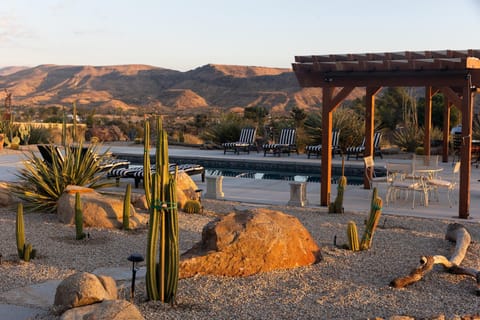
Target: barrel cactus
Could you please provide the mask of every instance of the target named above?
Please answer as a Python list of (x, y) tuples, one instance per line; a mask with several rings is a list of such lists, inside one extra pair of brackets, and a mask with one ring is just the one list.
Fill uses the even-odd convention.
[(190, 200), (186, 201), (183, 207), (183, 211), (190, 214), (199, 213), (201, 212), (201, 205), (200, 201), (196, 200)]

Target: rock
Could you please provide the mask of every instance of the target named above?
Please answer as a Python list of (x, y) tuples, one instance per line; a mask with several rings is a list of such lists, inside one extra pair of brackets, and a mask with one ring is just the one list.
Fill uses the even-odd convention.
[(279, 269), (286, 269), (313, 264), (321, 259), (320, 249), (302, 224), (294, 217), (281, 212), (264, 209), (247, 210), (232, 212), (219, 220), (207, 224), (202, 233), (202, 240), (191, 249), (184, 253), (181, 258), (180, 269), (180, 278), (185, 278), (197, 275), (246, 276)]
[[(57, 215), (60, 221), (67, 224), (74, 224), (75, 218), (75, 193), (80, 191), (82, 207), (84, 224), (85, 227), (118, 228), (122, 228), (123, 212), (123, 199), (119, 198), (105, 196), (92, 189), (75, 186), (68, 186), (57, 202)], [(135, 228), (146, 224), (148, 218), (135, 212), (135, 208), (131, 205), (130, 227)]]
[(10, 190), (10, 186), (6, 183), (4, 182), (0, 182), (0, 206), (3, 207), (7, 207), (13, 205), (15, 201), (14, 197)]
[(197, 199), (198, 195), (195, 192), (198, 188), (196, 184), (193, 180), (187, 173), (183, 172), (178, 172), (177, 179), (177, 206), (181, 209), (188, 200), (193, 199)]
[(106, 276), (99, 276), (85, 272), (84, 272), (71, 275), (62, 281), (57, 288), (55, 293), (54, 306), (55, 310), (60, 311), (68, 309), (100, 302), (104, 300), (112, 300), (117, 299), (117, 289), (115, 281), (113, 278)]
[(142, 320), (144, 318), (136, 306), (128, 301), (122, 300), (105, 300), (100, 303), (74, 308), (66, 311), (60, 318), (62, 320), (91, 319), (100, 320)]

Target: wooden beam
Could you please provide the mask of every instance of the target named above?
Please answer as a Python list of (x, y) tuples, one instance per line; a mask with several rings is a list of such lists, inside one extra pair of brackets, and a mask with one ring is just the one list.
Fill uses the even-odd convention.
[(461, 97), (459, 97), (459, 96), (451, 87), (447, 86), (448, 87), (440, 87), (439, 90), (447, 97), (449, 101), (455, 105), (458, 109), (461, 109), (462, 103)]
[(462, 144), (460, 149), (461, 161), (462, 164), (460, 169), (459, 200), (459, 218), (466, 219), (469, 217), (470, 201), (470, 185), (471, 163), (472, 119), (473, 121), (473, 100), (469, 81), (467, 79), (467, 83), (464, 88), (461, 111), (462, 109)]
[(341, 102), (343, 102), (354, 89), (356, 87), (350, 86), (352, 87), (345, 87), (340, 90), (332, 99), (331, 104), (331, 109), (328, 111), (333, 111), (335, 108), (339, 106)]
[(442, 162), (447, 163), (448, 163), (449, 159), (449, 149), (450, 127), (450, 113), (452, 104), (445, 95), (444, 99), (443, 114), (443, 139), (442, 158)]
[[(366, 87), (366, 100), (365, 123), (365, 151), (364, 156), (369, 156), (374, 155), (373, 145), (374, 127), (375, 102), (375, 95), (380, 91), (381, 87)], [(370, 179), (364, 174), (364, 189), (370, 189)], [(373, 173), (369, 171), (370, 178)]]
[(320, 206), (328, 206), (330, 204), (331, 190), (331, 147), (332, 125), (332, 112), (333, 88), (323, 88), (322, 105), (322, 139), (321, 170), (321, 178), (320, 201)]
[(425, 103), (424, 136), (424, 154), (428, 156), (430, 156), (431, 153), (430, 148), (430, 140), (431, 142), (430, 134), (432, 123), (432, 98), (433, 94), (432, 87), (426, 87), (425, 90)]

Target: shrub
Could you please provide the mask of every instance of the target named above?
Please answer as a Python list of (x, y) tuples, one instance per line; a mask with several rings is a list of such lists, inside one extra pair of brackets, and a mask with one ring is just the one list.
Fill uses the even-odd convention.
[(55, 151), (53, 145), (50, 145), (52, 160), (51, 164), (47, 163), (38, 155), (31, 150), (24, 167), (17, 175), (21, 181), (13, 191), (18, 196), (25, 201), (29, 210), (43, 210), (53, 212), (56, 210), (58, 198), (59, 199), (67, 185), (71, 185), (84, 186), (92, 188), (96, 188), (113, 185), (113, 182), (102, 183), (99, 181), (106, 176), (107, 172), (102, 170), (99, 163), (107, 157), (107, 152), (100, 154), (95, 153), (97, 149), (95, 145), (90, 145), (84, 153), (82, 150), (82, 145), (76, 146), (67, 146), (65, 149), (65, 154), (63, 159), (58, 156)]

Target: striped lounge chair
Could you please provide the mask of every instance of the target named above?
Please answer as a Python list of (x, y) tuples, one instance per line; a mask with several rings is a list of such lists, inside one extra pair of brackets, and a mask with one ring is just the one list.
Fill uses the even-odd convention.
[(296, 144), (296, 129), (292, 128), (285, 128), (281, 131), (279, 139), (277, 143), (269, 144), (265, 144), (262, 146), (264, 150), (264, 157), (267, 153), (271, 153), (275, 156), (276, 155), (280, 156), (282, 152), (283, 153), (287, 153), (289, 157), (291, 152), (296, 152), (298, 155), (298, 150)]
[[(334, 157), (335, 153), (340, 154), (341, 154), (341, 149), (339, 145), (340, 131), (338, 130), (333, 130), (332, 133), (332, 157)], [(315, 154), (317, 158), (320, 156), (322, 149), (322, 145), (320, 144), (318, 145), (310, 145), (306, 146), (305, 150), (309, 159), (312, 154)]]
[[(118, 186), (120, 178), (133, 178), (135, 182), (135, 186), (137, 189), (139, 185), (144, 176), (143, 166), (137, 165), (135, 166), (131, 166), (127, 168), (123, 168), (115, 169), (111, 170), (108, 175), (109, 178), (115, 178)], [(205, 182), (205, 169), (203, 166), (196, 164), (178, 164), (178, 172), (184, 172), (191, 176), (194, 175), (201, 174), (202, 182)], [(174, 172), (176, 164), (170, 164), (169, 168), (170, 174)], [(150, 166), (153, 174), (155, 171), (155, 165)]]
[[(360, 156), (364, 157), (365, 147), (365, 138), (364, 138), (361, 145), (360, 146), (352, 147), (348, 147), (346, 150), (347, 156), (347, 160), (349, 160), (351, 156), (355, 155), (357, 160), (358, 160)], [(374, 135), (374, 155), (376, 156), (380, 156), (380, 158), (384, 158), (381, 151), (380, 144), (382, 133), (380, 132), (375, 132)]]
[(239, 140), (235, 142), (231, 142), (223, 143), (222, 145), (224, 148), (224, 155), (225, 153), (230, 151), (236, 153), (234, 154), (239, 154), (241, 150), (242, 151), (249, 153), (252, 146), (254, 145), (256, 133), (256, 128), (243, 128), (241, 131)]

